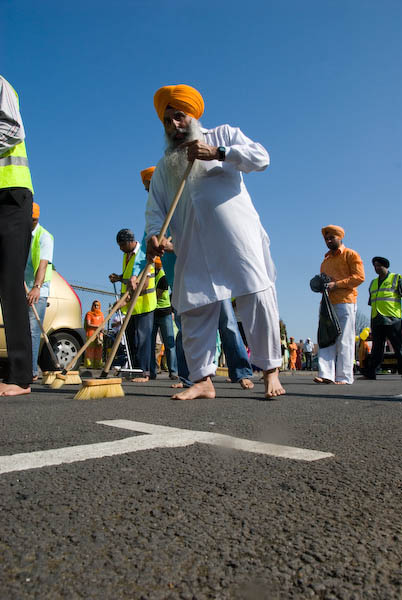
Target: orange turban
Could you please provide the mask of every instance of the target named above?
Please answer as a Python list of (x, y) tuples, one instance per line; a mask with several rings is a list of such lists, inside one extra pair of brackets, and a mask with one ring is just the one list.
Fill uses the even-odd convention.
[(159, 118), (163, 122), (164, 118), (164, 114), (167, 107), (169, 105), (176, 109), (183, 111), (186, 114), (198, 120), (202, 115), (204, 111), (204, 102), (200, 93), (194, 88), (190, 86), (182, 84), (176, 85), (164, 86), (157, 91), (154, 96), (154, 105)]
[(321, 229), (324, 239), (327, 234), (330, 234), (335, 235), (343, 239), (345, 235), (345, 232), (343, 228), (339, 226), (333, 225), (329, 225)]
[(151, 181), (153, 173), (154, 172), (156, 167), (155, 166), (151, 166), (153, 167), (150, 167), (141, 171), (140, 173), (143, 184), (145, 184), (146, 181)]
[(32, 218), (35, 219), (39, 219), (40, 213), (40, 208), (38, 204), (34, 202), (33, 201), (32, 212)]

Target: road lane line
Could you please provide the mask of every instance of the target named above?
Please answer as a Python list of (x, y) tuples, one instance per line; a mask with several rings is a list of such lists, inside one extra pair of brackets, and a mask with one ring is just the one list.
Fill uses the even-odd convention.
[(195, 442), (219, 446), (229, 449), (238, 450), (297, 460), (310, 461), (319, 460), (325, 458), (334, 457), (332, 453), (267, 443), (249, 440), (212, 432), (202, 432), (191, 430), (181, 429), (127, 420), (98, 421), (98, 424), (101, 424), (141, 432), (152, 434), (163, 434), (170, 435), (174, 433), (180, 437), (180, 434), (184, 437), (191, 439)]
[(125, 420), (114, 420), (112, 421), (100, 421), (99, 424), (120, 428), (146, 434), (130, 437), (115, 441), (76, 446), (4, 456), (0, 456), (0, 474), (72, 463), (87, 460), (107, 457), (160, 448), (172, 448), (189, 446), (195, 443), (207, 444), (230, 450), (243, 451), (296, 460), (311, 461), (333, 457), (333, 454), (319, 451), (278, 445), (238, 438), (222, 434), (169, 427)]

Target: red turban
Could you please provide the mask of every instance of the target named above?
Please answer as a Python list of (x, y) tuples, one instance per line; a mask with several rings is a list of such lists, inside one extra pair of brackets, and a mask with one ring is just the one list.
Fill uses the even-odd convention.
[(165, 111), (168, 105), (185, 113), (198, 120), (202, 115), (204, 111), (204, 102), (200, 93), (194, 88), (190, 86), (182, 84), (176, 85), (164, 86), (157, 91), (154, 96), (154, 105), (159, 118), (163, 123)]
[(40, 208), (38, 204), (34, 202), (33, 201), (32, 210), (32, 218), (35, 219), (39, 219), (40, 213)]
[(321, 229), (324, 239), (326, 235), (331, 234), (339, 237), (343, 239), (345, 235), (345, 232), (343, 228), (339, 226), (333, 225), (329, 225)]
[(153, 173), (154, 172), (156, 167), (155, 166), (151, 166), (153, 167), (150, 167), (141, 171), (140, 173), (143, 184), (145, 185), (145, 182), (150, 181), (151, 181)]

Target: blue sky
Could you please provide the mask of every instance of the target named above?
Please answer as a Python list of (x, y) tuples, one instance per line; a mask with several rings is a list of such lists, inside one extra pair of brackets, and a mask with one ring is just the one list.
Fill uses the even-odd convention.
[(56, 2), (49, 0), (1, 0), (0, 48), (3, 74), (19, 92), (36, 200), (41, 206), (41, 223), (55, 235), (55, 266), (67, 280), (111, 291), (108, 273), (121, 271), (121, 255), (114, 238), (121, 227), (131, 227), (140, 239), (144, 226), (145, 195), (138, 171), (157, 162), (163, 151), (163, 131), (153, 107), (153, 93), (162, 85), (187, 82), (202, 92), (206, 107), (201, 123), (208, 128), (225, 123), (240, 127), (246, 135), (263, 144), (271, 154), (271, 165), (266, 171), (245, 176), (246, 184), (270, 238), (278, 274), (277, 285), (280, 313), (294, 338), (316, 337), (319, 297), (309, 290), (309, 279), (318, 272), (325, 250), (320, 227), (332, 223), (342, 225), (346, 232), (345, 244), (359, 252), (365, 264), (367, 281), (360, 287), (358, 308), (368, 315), (367, 290), (374, 273), (370, 260), (375, 254), (389, 257), (392, 270), (401, 272), (402, 107), (402, 3), (398, 0), (281, 0), (194, 4), (188, 2), (75, 0)]

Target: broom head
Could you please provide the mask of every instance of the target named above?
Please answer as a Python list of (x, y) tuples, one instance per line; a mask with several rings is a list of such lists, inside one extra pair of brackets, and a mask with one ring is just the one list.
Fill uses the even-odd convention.
[(57, 374), (62, 372), (60, 371), (46, 371), (42, 373), (42, 383), (46, 385), (48, 385), (52, 384), (55, 379)]
[(113, 398), (122, 397), (125, 395), (122, 386), (122, 378), (114, 378), (108, 379), (92, 379), (84, 380), (81, 388), (73, 398), (79, 400), (85, 400), (107, 398)]

